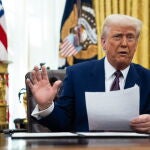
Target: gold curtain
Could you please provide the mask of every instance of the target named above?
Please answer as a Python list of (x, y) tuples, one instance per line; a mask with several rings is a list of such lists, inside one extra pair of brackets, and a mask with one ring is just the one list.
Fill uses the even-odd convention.
[(104, 53), (101, 47), (100, 40), (100, 35), (102, 24), (104, 20), (104, 18), (108, 15), (115, 13), (125, 14), (133, 16), (138, 18), (143, 21), (143, 26), (141, 35), (139, 40), (139, 44), (133, 60), (133, 62), (140, 64), (147, 68), (150, 68), (150, 43), (149, 45), (150, 39), (150, 0), (93, 0), (96, 16), (97, 29), (98, 37), (98, 57), (101, 58), (104, 56)]

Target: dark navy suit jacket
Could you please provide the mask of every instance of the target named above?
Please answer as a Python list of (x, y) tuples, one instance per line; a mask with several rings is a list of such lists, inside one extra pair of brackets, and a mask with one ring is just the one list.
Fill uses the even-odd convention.
[[(55, 106), (53, 112), (48, 116), (38, 121), (43, 125), (47, 126), (51, 131), (89, 131), (89, 130), (86, 107), (85, 100), (85, 92), (92, 92), (105, 91), (105, 78), (104, 63), (104, 59), (100, 59), (102, 60), (97, 60), (81, 63), (67, 68), (66, 73), (66, 77), (64, 80), (60, 98), (55, 102)], [(140, 106), (139, 110), (140, 114), (150, 114), (150, 70), (146, 69), (139, 65), (135, 64), (132, 63), (129, 70), (124, 88), (127, 88), (132, 87), (136, 84), (139, 85), (140, 89)]]

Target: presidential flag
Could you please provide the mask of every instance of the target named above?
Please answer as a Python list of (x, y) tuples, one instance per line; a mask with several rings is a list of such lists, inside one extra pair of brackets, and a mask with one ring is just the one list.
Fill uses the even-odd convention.
[(97, 34), (96, 29), (95, 12), (93, 8), (92, 0), (66, 0), (66, 3), (62, 20), (61, 30), (60, 37), (61, 37), (59, 53), (61, 57), (66, 59), (66, 64), (62, 67), (65, 67), (88, 60), (97, 59), (98, 50), (97, 49)]
[(7, 41), (6, 26), (5, 21), (4, 10), (2, 5), (2, 1), (0, 0), (0, 61), (8, 61), (8, 55), (7, 48), (8, 44), (7, 46)]

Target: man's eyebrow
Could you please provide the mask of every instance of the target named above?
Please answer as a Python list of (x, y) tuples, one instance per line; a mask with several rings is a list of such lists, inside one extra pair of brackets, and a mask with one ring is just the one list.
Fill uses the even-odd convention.
[(113, 36), (115, 36), (124, 35), (122, 33), (114, 33)]
[(112, 35), (134, 35), (134, 33), (125, 33), (127, 34), (119, 33), (115, 33)]

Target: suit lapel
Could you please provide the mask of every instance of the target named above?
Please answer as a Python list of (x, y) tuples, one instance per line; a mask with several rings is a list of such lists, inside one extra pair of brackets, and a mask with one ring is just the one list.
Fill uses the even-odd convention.
[[(87, 86), (88, 91), (105, 91), (105, 77), (104, 62), (104, 58), (98, 61), (96, 61), (96, 62), (91, 70), (89, 77), (88, 84), (88, 88)], [(134, 64), (131, 64), (130, 67), (126, 80), (125, 86), (124, 88), (126, 89), (134, 86), (135, 84), (140, 85), (140, 79), (138, 74), (134, 66)]]
[(105, 91), (105, 78), (104, 63), (104, 57), (103, 59), (96, 61), (97, 62), (93, 65), (93, 69), (92, 67), (89, 77), (88, 84), (88, 90), (91, 91), (95, 92), (98, 91)]
[(126, 80), (125, 86), (125, 90), (127, 88), (133, 87), (135, 84), (140, 85), (140, 79), (138, 74), (133, 64), (131, 64), (130, 67)]

